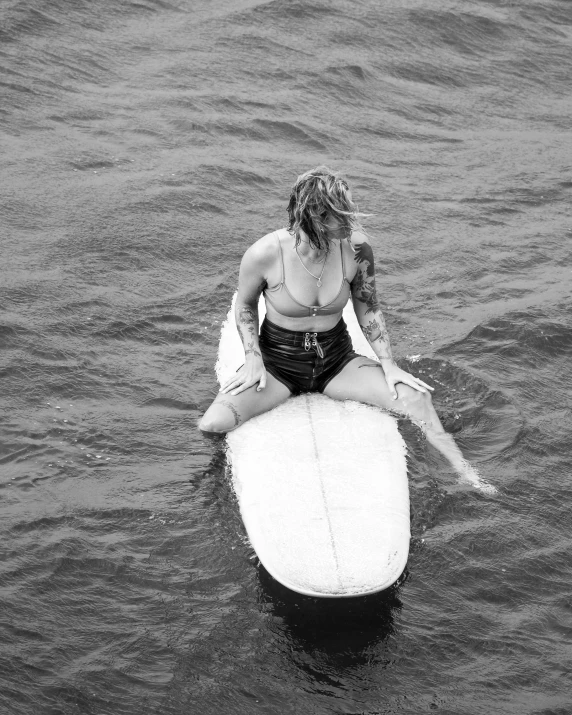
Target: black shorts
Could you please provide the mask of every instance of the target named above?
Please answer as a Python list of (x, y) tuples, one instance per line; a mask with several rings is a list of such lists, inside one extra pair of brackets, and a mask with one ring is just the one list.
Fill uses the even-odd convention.
[(354, 350), (345, 322), (341, 319), (334, 328), (327, 331), (317, 332), (292, 331), (275, 325), (265, 317), (260, 332), (260, 348), (266, 370), (289, 389), (293, 395), (308, 392), (323, 392), (330, 381), (352, 360), (359, 355)]

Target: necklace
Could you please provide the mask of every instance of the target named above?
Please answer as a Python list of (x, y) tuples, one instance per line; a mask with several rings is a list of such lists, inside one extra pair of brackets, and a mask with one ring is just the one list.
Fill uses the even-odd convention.
[[(324, 259), (316, 260), (309, 258), (310, 263), (320, 264), (322, 263)], [(309, 241), (305, 241), (301, 238), (300, 242), (310, 247)], [(325, 249), (317, 249), (321, 252)], [(326, 253), (327, 255), (328, 251), (326, 248)], [(296, 249), (297, 251), (297, 246)]]
[(315, 276), (305, 265), (298, 251), (298, 247), (296, 245), (295, 249), (298, 257), (302, 266), (306, 271), (310, 275), (317, 281), (317, 287), (322, 287), (322, 278), (327, 260), (328, 255), (326, 252), (326, 256), (324, 260), (321, 272), (319, 276)]

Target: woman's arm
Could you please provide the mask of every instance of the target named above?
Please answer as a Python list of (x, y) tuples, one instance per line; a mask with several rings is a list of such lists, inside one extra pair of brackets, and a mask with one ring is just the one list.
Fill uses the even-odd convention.
[(351, 283), (352, 299), (354, 308), (361, 330), (371, 345), (380, 362), (393, 399), (397, 398), (395, 385), (400, 382), (407, 384), (422, 392), (434, 389), (430, 386), (406, 372), (397, 366), (393, 359), (389, 337), (380, 305), (377, 298), (375, 280), (375, 268), (372, 248), (364, 234), (353, 234), (352, 241), (354, 249), (354, 259), (357, 264), (357, 271)]
[[(397, 398), (395, 385), (400, 382), (408, 385), (419, 391), (426, 393), (433, 388), (398, 367), (393, 360), (388, 334), (376, 294), (373, 253), (367, 238), (362, 234), (353, 234), (352, 241), (355, 251), (354, 257), (357, 264), (357, 271), (351, 283), (354, 308), (361, 328), (379, 359), (392, 397)], [(445, 432), (430, 399), (422, 405), (422, 413), (407, 410), (407, 404), (403, 403), (409, 416), (421, 427), (429, 442), (448, 459), (461, 476), (477, 487), (489, 493), (495, 493), (495, 488), (480, 477), (477, 471), (466, 461), (451, 435)]]
[(222, 386), (221, 392), (235, 395), (258, 383), (257, 391), (264, 389), (266, 382), (266, 373), (259, 347), (259, 325), (258, 304), (260, 295), (266, 283), (265, 274), (269, 256), (268, 244), (262, 239), (247, 250), (244, 255), (240, 266), (238, 291), (235, 307), (235, 316), (236, 324), (243, 346), (245, 354), (245, 362), (235, 375)]

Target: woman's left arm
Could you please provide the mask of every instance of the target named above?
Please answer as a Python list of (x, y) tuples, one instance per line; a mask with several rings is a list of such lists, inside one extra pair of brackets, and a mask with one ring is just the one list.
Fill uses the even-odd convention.
[(352, 242), (354, 250), (354, 259), (357, 264), (357, 271), (351, 283), (352, 300), (355, 312), (361, 329), (377, 356), (384, 372), (389, 389), (393, 399), (397, 398), (396, 384), (400, 382), (409, 385), (415, 389), (425, 393), (433, 388), (400, 368), (393, 359), (389, 337), (380, 305), (377, 298), (375, 280), (375, 268), (372, 248), (364, 234), (359, 233), (352, 236)]

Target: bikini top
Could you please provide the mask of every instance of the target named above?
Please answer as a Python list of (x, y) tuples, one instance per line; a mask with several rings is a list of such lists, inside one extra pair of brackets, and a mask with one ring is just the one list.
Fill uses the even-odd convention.
[(342, 281), (338, 292), (332, 300), (324, 305), (306, 305), (297, 300), (291, 293), (285, 282), (285, 276), (284, 261), (281, 243), (276, 234), (280, 256), (282, 277), (281, 282), (272, 288), (267, 287), (264, 291), (265, 298), (269, 301), (276, 311), (286, 317), (313, 317), (319, 315), (332, 315), (342, 311), (350, 296), (350, 284), (346, 276), (343, 252), (341, 241), (340, 246), (342, 273)]

